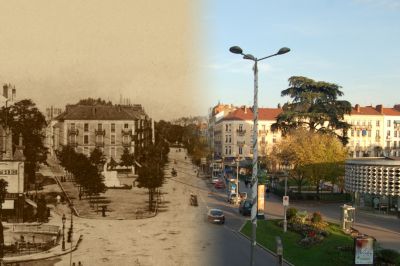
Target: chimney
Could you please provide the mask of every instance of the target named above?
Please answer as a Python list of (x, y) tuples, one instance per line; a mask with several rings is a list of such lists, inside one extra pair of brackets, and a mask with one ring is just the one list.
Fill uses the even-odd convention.
[(395, 106), (394, 104), (394, 109), (398, 111), (400, 111), (400, 104), (396, 104)]
[(361, 105), (357, 104), (355, 106), (356, 111), (359, 113), (360, 111), (360, 106)]
[(5, 84), (3, 86), (3, 96), (8, 99), (8, 86), (9, 85)]
[(375, 109), (380, 113), (383, 114), (383, 108), (382, 103), (381, 105), (377, 105)]

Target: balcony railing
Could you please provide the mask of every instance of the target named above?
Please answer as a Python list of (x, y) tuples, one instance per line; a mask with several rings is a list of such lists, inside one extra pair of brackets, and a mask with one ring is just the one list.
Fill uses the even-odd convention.
[(128, 135), (128, 136), (132, 135), (132, 129), (122, 129), (121, 132), (122, 135), (124, 136)]
[(105, 130), (104, 129), (102, 130), (97, 129), (96, 131), (95, 129), (95, 135), (101, 135), (105, 136)]
[(79, 134), (79, 130), (77, 129), (68, 129), (68, 135), (78, 135)]
[(104, 145), (105, 145), (103, 141), (96, 141), (95, 144), (96, 147), (104, 147)]
[(240, 136), (244, 136), (246, 134), (246, 130), (238, 130), (240, 129), (236, 130), (238, 135)]
[(133, 146), (132, 145), (132, 143), (130, 142), (122, 142), (122, 146), (126, 148), (129, 147)]

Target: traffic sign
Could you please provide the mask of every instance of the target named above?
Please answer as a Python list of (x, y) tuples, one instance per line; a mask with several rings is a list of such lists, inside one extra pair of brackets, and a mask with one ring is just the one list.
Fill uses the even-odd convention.
[(283, 196), (283, 206), (289, 206), (289, 196)]

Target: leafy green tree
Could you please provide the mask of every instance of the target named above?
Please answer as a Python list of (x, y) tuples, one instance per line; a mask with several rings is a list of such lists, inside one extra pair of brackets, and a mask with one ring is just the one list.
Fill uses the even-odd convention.
[(106, 161), (106, 157), (100, 149), (96, 147), (91, 153), (89, 158), (91, 163), (96, 166), (98, 167), (102, 167), (105, 163)]
[(0, 112), (1, 112), (0, 116), (2, 125), (7, 124), (12, 131), (12, 139), (14, 146), (18, 145), (20, 133), (23, 137), (24, 151), (24, 156), (26, 157), (25, 166), (25, 174), (27, 175), (29, 182), (34, 183), (35, 181), (35, 171), (40, 163), (46, 163), (47, 155), (47, 149), (44, 145), (44, 138), (45, 140), (44, 130), (46, 126), (46, 121), (44, 116), (30, 99), (26, 99), (15, 103), (15, 104), (7, 108), (3, 107)]
[(288, 96), (293, 100), (283, 105), (281, 114), (277, 118), (277, 122), (271, 126), (273, 130), (280, 130), (284, 135), (294, 129), (303, 128), (315, 132), (327, 133), (336, 135), (345, 145), (348, 142), (347, 131), (351, 126), (343, 120), (344, 115), (351, 113), (351, 105), (348, 101), (338, 100), (338, 97), (343, 95), (339, 85), (322, 81), (315, 81), (306, 77), (296, 76), (289, 77), (289, 88), (281, 92), (281, 96)]
[(302, 130), (298, 130), (290, 133), (277, 144), (273, 156), (277, 157), (282, 164), (289, 164), (291, 177), (297, 183), (300, 194), (301, 188), (306, 180), (316, 187), (317, 194), (319, 195), (319, 186), (322, 181), (329, 181), (334, 184), (339, 182), (340, 177), (344, 175), (344, 171), (343, 164), (347, 156), (347, 150), (339, 140), (335, 136), (314, 132)]
[(4, 228), (2, 222), (2, 206), (5, 200), (5, 195), (6, 197), (8, 183), (4, 179), (0, 179), (0, 258), (3, 258), (4, 256)]
[(151, 144), (144, 153), (142, 158), (141, 165), (138, 170), (138, 176), (137, 180), (139, 188), (144, 188), (148, 189), (149, 199), (149, 210), (152, 211), (153, 209), (154, 196), (157, 190), (161, 187), (164, 182), (164, 168), (166, 160), (161, 157), (163, 152), (158, 145)]
[(129, 150), (130, 149), (125, 148), (122, 154), (121, 153), (120, 164), (122, 166), (128, 167), (134, 165), (135, 161), (134, 154), (130, 153)]

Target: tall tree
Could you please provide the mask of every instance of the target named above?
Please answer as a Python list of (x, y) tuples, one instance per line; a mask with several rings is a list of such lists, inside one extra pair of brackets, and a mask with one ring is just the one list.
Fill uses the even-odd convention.
[(322, 181), (329, 181), (334, 184), (340, 182), (339, 178), (344, 175), (343, 163), (347, 156), (347, 151), (339, 140), (335, 136), (320, 133), (302, 130), (297, 130), (291, 132), (277, 144), (273, 152), (273, 156), (279, 159), (280, 163), (290, 165), (291, 178), (297, 183), (299, 192), (301, 193), (301, 188), (306, 180), (316, 187), (317, 194), (319, 194), (319, 186)]
[(90, 162), (94, 165), (98, 167), (102, 167), (105, 163), (106, 161), (106, 157), (102, 151), (97, 147), (90, 153)]
[(13, 134), (13, 144), (18, 146), (19, 136), (21, 134), (23, 138), (24, 150), (24, 156), (26, 157), (25, 166), (25, 172), (28, 178), (31, 183), (35, 182), (35, 172), (40, 162), (41, 163), (46, 163), (47, 155), (47, 149), (44, 145), (44, 138), (45, 140), (44, 130), (46, 126), (46, 121), (44, 116), (30, 99), (26, 99), (15, 103), (8, 108), (4, 108), (0, 111), (4, 114), (0, 116), (5, 119), (1, 121), (4, 126), (6, 122), (11, 129)]
[(122, 154), (121, 153), (120, 164), (122, 166), (128, 167), (133, 165), (135, 161), (134, 156), (133, 154), (129, 152), (129, 149), (125, 148)]
[(351, 113), (351, 105), (348, 101), (338, 100), (338, 97), (343, 95), (339, 85), (322, 81), (317, 81), (301, 76), (293, 76), (289, 78), (289, 88), (281, 92), (281, 96), (289, 96), (292, 100), (282, 106), (283, 112), (277, 118), (277, 122), (271, 126), (273, 130), (281, 130), (284, 135), (293, 129), (300, 128), (304, 128), (311, 131), (333, 134), (337, 136), (345, 145), (348, 142), (347, 131), (351, 126), (343, 120), (344, 115)]
[(5, 200), (5, 195), (6, 197), (8, 183), (4, 179), (0, 179), (0, 258), (3, 258), (4, 256), (4, 228), (2, 222), (2, 206)]

